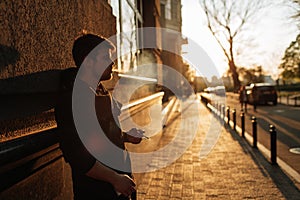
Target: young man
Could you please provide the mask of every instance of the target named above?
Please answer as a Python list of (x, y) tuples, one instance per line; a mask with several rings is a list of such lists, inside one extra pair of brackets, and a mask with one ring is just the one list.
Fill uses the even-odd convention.
[(245, 86), (241, 86), (239, 92), (239, 99), (241, 106), (241, 110), (247, 112), (247, 103), (248, 101), (246, 88)]
[[(65, 160), (70, 164), (72, 171), (73, 187), (74, 199), (100, 199), (104, 200), (125, 199), (136, 199), (135, 183), (128, 169), (130, 169), (130, 162), (128, 154), (126, 152), (124, 142), (130, 142), (136, 144), (140, 143), (143, 135), (141, 131), (136, 129), (132, 129), (127, 133), (122, 132), (113, 114), (120, 113), (118, 104), (109, 94), (102, 85), (100, 81), (111, 79), (112, 67), (113, 62), (109, 56), (114, 47), (107, 39), (93, 34), (86, 34), (76, 39), (73, 46), (72, 53), (77, 68), (71, 68), (64, 71), (61, 78), (61, 91), (60, 100), (56, 108), (56, 117), (58, 128), (60, 132), (60, 144)], [(124, 171), (112, 167), (108, 164), (96, 159), (95, 155), (99, 155), (105, 158), (109, 158), (124, 166)], [(92, 112), (96, 112), (98, 124), (105, 134), (102, 140), (99, 140), (99, 130), (93, 124)], [(125, 153), (115, 155), (115, 151), (112, 152), (108, 142), (104, 142), (107, 138), (114, 145)], [(80, 126), (76, 125), (76, 104), (79, 108), (84, 107), (80, 112), (79, 118), (83, 116), (80, 122)], [(94, 98), (95, 105), (80, 105), (88, 98)], [(79, 85), (76, 90), (74, 89), (75, 77)], [(93, 56), (88, 55), (92, 52), (94, 52)], [(100, 73), (102, 77), (97, 77)]]

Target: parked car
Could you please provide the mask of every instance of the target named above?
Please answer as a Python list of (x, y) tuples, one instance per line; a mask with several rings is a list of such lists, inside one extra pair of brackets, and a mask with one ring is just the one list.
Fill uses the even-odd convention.
[(247, 88), (248, 102), (251, 104), (268, 104), (266, 103), (271, 102), (274, 104), (272, 105), (277, 105), (277, 92), (275, 86), (268, 83), (254, 83), (256, 84), (252, 84), (248, 87)]

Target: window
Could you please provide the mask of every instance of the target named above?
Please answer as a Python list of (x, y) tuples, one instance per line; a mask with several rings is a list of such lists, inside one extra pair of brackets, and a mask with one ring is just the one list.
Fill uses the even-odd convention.
[(177, 19), (178, 15), (178, 9), (177, 11), (178, 2), (175, 0), (172, 1), (171, 10), (171, 17), (173, 20)]
[(165, 7), (165, 19), (171, 20), (172, 19), (171, 10), (171, 0), (166, 0)]
[[(131, 69), (136, 69), (140, 52), (137, 48), (142, 40), (138, 39), (143, 37), (137, 31), (138, 28), (142, 26), (143, 23), (141, 5), (143, 0), (111, 0), (110, 3), (113, 9), (113, 13), (116, 17), (117, 23), (117, 35), (118, 33), (117, 44), (118, 46), (117, 51), (118, 55), (122, 55), (122, 57), (119, 56), (118, 63), (118, 69), (119, 73), (126, 72)], [(126, 55), (125, 52), (129, 52)]]

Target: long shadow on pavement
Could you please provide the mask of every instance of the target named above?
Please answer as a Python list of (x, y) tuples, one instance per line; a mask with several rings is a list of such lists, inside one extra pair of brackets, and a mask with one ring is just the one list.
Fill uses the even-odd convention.
[(264, 176), (268, 176), (270, 177), (286, 199), (295, 200), (300, 198), (300, 191), (295, 184), (282, 170), (278, 165), (272, 165), (262, 154), (258, 149), (252, 148), (248, 142), (238, 135), (233, 129), (226, 127), (226, 130), (230, 133), (234, 140), (238, 141), (241, 146), (245, 152), (246, 153), (250, 155), (261, 171), (261, 172)]

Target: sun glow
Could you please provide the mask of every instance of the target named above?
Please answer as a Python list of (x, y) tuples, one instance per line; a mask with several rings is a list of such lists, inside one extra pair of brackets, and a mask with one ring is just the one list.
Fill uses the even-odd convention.
[[(285, 7), (275, 6), (270, 9), (264, 11), (263, 17), (251, 24), (251, 28), (244, 30), (244, 36), (248, 42), (251, 40), (251, 46), (247, 45), (241, 46), (237, 53), (243, 52), (236, 59), (236, 65), (245, 67), (262, 66), (267, 75), (272, 75), (273, 78), (277, 78), (279, 72), (278, 67), (285, 50), (296, 37), (298, 35), (299, 31), (295, 23), (287, 23), (286, 21), (291, 8), (287, 6)], [(206, 26), (206, 18), (198, 1), (182, 0), (182, 34), (197, 43), (205, 50), (212, 60), (221, 75), (228, 69), (226, 58), (222, 50)], [(192, 53), (193, 49), (187, 44), (182, 47), (183, 53), (187, 54)]]

